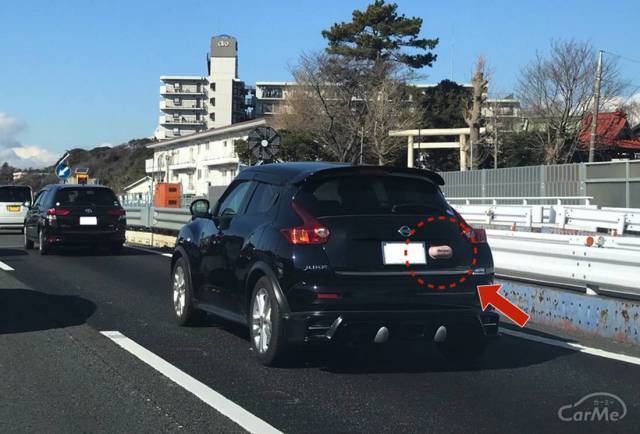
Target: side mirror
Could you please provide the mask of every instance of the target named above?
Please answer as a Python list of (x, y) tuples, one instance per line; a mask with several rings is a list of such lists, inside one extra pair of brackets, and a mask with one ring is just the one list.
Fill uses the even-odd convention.
[(190, 207), (190, 211), (193, 218), (206, 218), (210, 216), (209, 212), (210, 204), (207, 199), (198, 199), (193, 201)]

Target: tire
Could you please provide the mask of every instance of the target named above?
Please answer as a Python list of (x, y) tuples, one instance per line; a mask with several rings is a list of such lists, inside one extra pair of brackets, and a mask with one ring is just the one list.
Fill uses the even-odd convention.
[(260, 363), (266, 366), (276, 366), (281, 364), (287, 360), (289, 347), (284, 331), (284, 325), (280, 307), (277, 301), (271, 280), (266, 277), (262, 277), (256, 283), (253, 290), (249, 310), (249, 331), (252, 347)]
[(114, 255), (120, 255), (123, 249), (123, 244), (121, 243), (115, 243), (109, 246), (110, 252), (110, 253)]
[(189, 325), (196, 319), (198, 312), (194, 306), (192, 284), (191, 277), (185, 259), (181, 257), (175, 263), (172, 270), (170, 298), (170, 304), (174, 319), (178, 325), (183, 326)]
[(460, 337), (442, 342), (436, 344), (438, 349), (447, 360), (458, 366), (467, 366), (472, 365), (478, 361), (484, 354), (488, 345), (489, 339), (483, 335), (474, 333), (466, 337)]
[(45, 233), (44, 232), (44, 228), (40, 228), (38, 232), (38, 246), (39, 252), (41, 255), (45, 255), (49, 253), (50, 249), (50, 247), (46, 241)]
[(23, 228), (24, 248), (28, 250), (29, 250), (34, 248), (34, 242), (27, 237), (26, 228)]

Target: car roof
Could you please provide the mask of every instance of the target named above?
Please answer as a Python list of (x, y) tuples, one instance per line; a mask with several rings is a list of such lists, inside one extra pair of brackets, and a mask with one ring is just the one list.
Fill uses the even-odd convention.
[(44, 187), (43, 188), (43, 189), (48, 188), (59, 190), (59, 189), (72, 188), (103, 188), (112, 190), (111, 189), (111, 188), (107, 186), (98, 184), (50, 184)]
[(385, 166), (356, 166), (346, 163), (318, 162), (287, 162), (283, 163), (272, 163), (253, 166), (243, 169), (236, 179), (243, 180), (261, 179), (268, 182), (297, 184), (311, 177), (337, 175), (353, 173), (363, 170), (380, 170), (390, 174), (399, 174), (427, 178), (437, 185), (444, 185), (443, 177), (432, 171), (424, 169)]
[(351, 165), (347, 163), (319, 162), (285, 162), (281, 163), (270, 163), (247, 167), (243, 169), (236, 179), (245, 180), (267, 178), (272, 182), (283, 183), (303, 176), (307, 176), (321, 170), (339, 167), (350, 167)]

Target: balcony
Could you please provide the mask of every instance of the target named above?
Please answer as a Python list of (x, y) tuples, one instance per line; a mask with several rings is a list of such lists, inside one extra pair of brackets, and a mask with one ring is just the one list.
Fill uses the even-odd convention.
[(170, 161), (169, 166), (170, 170), (195, 170), (196, 166), (196, 162), (194, 158), (189, 158), (187, 159), (178, 159)]
[(175, 88), (171, 86), (162, 85), (160, 88), (160, 95), (191, 95), (204, 96), (205, 87), (196, 88), (198, 87), (185, 87)]
[(236, 156), (232, 155), (231, 156), (211, 157), (206, 157), (200, 160), (202, 165), (211, 166), (215, 166), (233, 164), (238, 164), (239, 160)]
[(164, 165), (165, 167), (165, 165), (163, 161), (157, 162), (154, 163), (154, 158), (145, 160), (145, 173), (151, 174), (154, 173), (161, 173), (165, 171)]
[(175, 102), (171, 100), (162, 100), (159, 105), (161, 110), (181, 110), (200, 111), (204, 111), (205, 107), (201, 104), (196, 103), (193, 101), (184, 101), (179, 104), (175, 104)]
[(193, 119), (182, 117), (176, 118), (172, 116), (160, 116), (159, 123), (163, 125), (172, 125), (195, 126), (205, 126), (205, 120), (203, 119), (197, 120), (199, 119)]

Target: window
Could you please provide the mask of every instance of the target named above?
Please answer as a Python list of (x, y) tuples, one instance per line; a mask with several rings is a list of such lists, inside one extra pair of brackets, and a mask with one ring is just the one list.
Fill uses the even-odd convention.
[(277, 201), (282, 187), (271, 184), (259, 183), (252, 197), (247, 209), (246, 214), (251, 215), (263, 214), (269, 212)]
[(180, 131), (179, 128), (174, 128), (173, 130), (173, 134), (174, 136), (178, 136), (180, 135)]
[(215, 106), (216, 104), (216, 99), (214, 98), (210, 98), (210, 100), (211, 106)]
[(7, 186), (3, 187), (0, 187), (0, 202), (17, 203), (31, 202), (31, 190), (29, 187), (13, 186)]
[(207, 150), (208, 152), (209, 148), (209, 142), (206, 142), (205, 146), (205, 150)]
[(241, 209), (241, 207), (244, 202), (251, 185), (251, 183), (247, 181), (236, 184), (235, 187), (224, 198), (217, 210), (217, 215), (222, 216), (232, 216), (237, 214)]
[(197, 179), (199, 179), (200, 180), (202, 176), (202, 172), (201, 169), (198, 169), (197, 172)]
[(179, 106), (181, 105), (181, 99), (177, 97), (175, 98), (174, 99), (174, 105)]
[(225, 141), (227, 140), (223, 141), (223, 146), (226, 147), (227, 147), (227, 141)]
[(212, 121), (215, 121), (215, 114), (213, 111), (209, 116)]
[(296, 196), (296, 201), (313, 215), (319, 217), (333, 215), (359, 215), (420, 214), (431, 211), (441, 212), (449, 208), (438, 187), (426, 180), (396, 176), (352, 176), (349, 175), (309, 182), (304, 185)]
[(217, 83), (213, 82), (211, 83), (210, 84), (210, 89), (215, 92), (216, 90), (216, 84)]
[(173, 117), (174, 121), (178, 121), (179, 119), (179, 113), (173, 113)]

